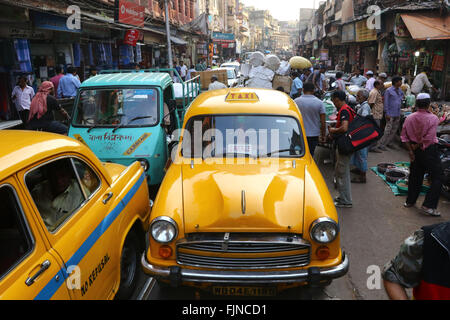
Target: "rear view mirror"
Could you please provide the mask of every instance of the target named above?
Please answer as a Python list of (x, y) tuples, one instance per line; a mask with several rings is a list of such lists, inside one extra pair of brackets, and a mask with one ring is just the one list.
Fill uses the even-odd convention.
[(172, 110), (176, 109), (176, 100), (172, 99), (168, 101), (167, 104), (168, 106), (170, 111), (174, 111)]

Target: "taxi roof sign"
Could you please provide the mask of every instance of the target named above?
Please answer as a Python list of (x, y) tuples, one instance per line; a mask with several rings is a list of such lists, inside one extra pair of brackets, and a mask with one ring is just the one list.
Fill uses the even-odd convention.
[(259, 100), (258, 96), (253, 92), (229, 92), (225, 99), (226, 102), (258, 102)]

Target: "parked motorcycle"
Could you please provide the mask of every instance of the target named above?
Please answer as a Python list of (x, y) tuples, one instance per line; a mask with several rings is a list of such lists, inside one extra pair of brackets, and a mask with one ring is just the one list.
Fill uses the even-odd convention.
[(442, 192), (443, 196), (450, 200), (450, 134), (442, 134), (438, 139), (438, 146), (441, 162), (443, 172), (442, 179)]

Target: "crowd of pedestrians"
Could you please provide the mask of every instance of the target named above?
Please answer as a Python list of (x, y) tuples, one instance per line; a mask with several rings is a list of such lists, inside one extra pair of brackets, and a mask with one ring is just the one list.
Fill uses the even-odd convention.
[(337, 72), (334, 89), (331, 95), (331, 99), (337, 110), (336, 126), (325, 128), (325, 111), (322, 100), (318, 99), (327, 84), (322, 77), (325, 67), (316, 66), (313, 71), (305, 69), (301, 74), (296, 71), (292, 73), (293, 83), (290, 95), (295, 101), (302, 114), (310, 152), (314, 156), (317, 145), (326, 141), (336, 141), (337, 137), (346, 134), (350, 123), (357, 117), (371, 117), (379, 128), (385, 123), (383, 135), (377, 142), (349, 154), (336, 153), (335, 182), (339, 195), (334, 199), (336, 207), (349, 208), (353, 206), (351, 187), (351, 183), (366, 183), (367, 177), (369, 152), (381, 153), (390, 149), (398, 149), (396, 142), (398, 131), (402, 131), (401, 139), (409, 149), (411, 160), (411, 170), (406, 207), (410, 207), (414, 205), (420, 192), (425, 173), (429, 172), (433, 182), (430, 190), (421, 209), (424, 214), (431, 216), (440, 216), (437, 207), (441, 188), (440, 175), (442, 170), (437, 151), (437, 135), (436, 130), (440, 120), (429, 110), (431, 99), (430, 95), (421, 91), (428, 88), (433, 89), (427, 78), (428, 69), (418, 74), (411, 86), (411, 92), (416, 93), (416, 105), (417, 111), (408, 117), (401, 128), (401, 111), (405, 97), (404, 89), (405, 83), (401, 76), (392, 76), (392, 85), (386, 89), (384, 84), (388, 76), (384, 73), (380, 73), (377, 78), (372, 71), (368, 71), (365, 75), (357, 69), (347, 80), (347, 84), (361, 87), (356, 96), (357, 104), (355, 109), (348, 105), (348, 94), (342, 72)]

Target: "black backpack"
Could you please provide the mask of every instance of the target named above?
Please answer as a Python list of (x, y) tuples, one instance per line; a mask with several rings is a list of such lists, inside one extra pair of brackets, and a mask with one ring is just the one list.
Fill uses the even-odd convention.
[(371, 115), (365, 117), (358, 115), (349, 123), (349, 125), (347, 133), (340, 135), (336, 140), (337, 147), (340, 154), (351, 154), (359, 150), (369, 146), (381, 138), (382, 134), (382, 130)]

